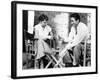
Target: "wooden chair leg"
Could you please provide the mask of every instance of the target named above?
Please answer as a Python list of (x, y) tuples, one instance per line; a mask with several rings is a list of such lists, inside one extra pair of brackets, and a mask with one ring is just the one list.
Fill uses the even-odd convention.
[(36, 66), (37, 63), (35, 58), (34, 61), (34, 69), (38, 68)]
[(45, 68), (47, 69), (50, 65), (52, 62), (53, 61), (50, 61)]
[(84, 49), (83, 56), (84, 54), (83, 61), (83, 66), (86, 66), (86, 40), (84, 46), (85, 46)]
[(40, 69), (43, 69), (44, 67), (43, 60), (41, 60), (40, 63)]

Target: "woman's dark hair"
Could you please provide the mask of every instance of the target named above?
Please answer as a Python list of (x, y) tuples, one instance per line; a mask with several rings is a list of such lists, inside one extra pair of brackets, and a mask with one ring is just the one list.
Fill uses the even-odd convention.
[(38, 19), (40, 21), (44, 21), (44, 20), (48, 21), (48, 19), (47, 15), (43, 14), (41, 14)]
[(75, 20), (79, 20), (80, 23), (80, 15), (78, 13), (74, 13), (69, 16), (75, 18)]

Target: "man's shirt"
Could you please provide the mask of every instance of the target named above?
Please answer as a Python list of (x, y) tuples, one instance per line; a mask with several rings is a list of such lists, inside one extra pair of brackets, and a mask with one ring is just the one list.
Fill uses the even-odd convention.
[(71, 45), (70, 46), (72, 47), (76, 45), (85, 40), (88, 35), (88, 29), (86, 25), (84, 23), (80, 22), (79, 23), (77, 26), (77, 32), (76, 30), (73, 26), (71, 29), (71, 31), (69, 35), (69, 40), (71, 41)]

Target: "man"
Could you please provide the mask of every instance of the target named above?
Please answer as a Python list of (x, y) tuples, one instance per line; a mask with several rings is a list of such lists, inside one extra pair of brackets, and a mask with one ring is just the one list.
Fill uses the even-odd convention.
[(60, 52), (60, 57), (62, 57), (67, 53), (64, 53), (68, 50), (73, 48), (73, 52), (74, 58), (73, 57), (74, 61), (73, 59), (73, 65), (76, 65), (74, 66), (79, 65), (79, 61), (81, 54), (81, 42), (84, 41), (88, 34), (88, 29), (86, 25), (82, 22), (80, 21), (80, 17), (78, 13), (75, 13), (70, 16), (72, 26), (71, 31), (69, 34), (69, 38), (64, 42), (68, 42), (68, 43), (64, 49)]
[(45, 56), (45, 52), (50, 53), (52, 53), (51, 50), (50, 46), (45, 42), (47, 39), (52, 39), (51, 29), (49, 25), (47, 25), (48, 17), (46, 15), (42, 14), (43, 15), (40, 15), (38, 19), (39, 21), (39, 22), (35, 27), (35, 38), (38, 38), (37, 49), (37, 54), (36, 59), (38, 59), (38, 60), (43, 58)]

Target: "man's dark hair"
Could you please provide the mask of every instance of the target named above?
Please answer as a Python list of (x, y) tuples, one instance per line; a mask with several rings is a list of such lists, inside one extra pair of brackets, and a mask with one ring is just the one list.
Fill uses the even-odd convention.
[(80, 15), (78, 13), (74, 13), (69, 16), (75, 18), (75, 20), (79, 20), (80, 23)]
[(48, 19), (47, 15), (43, 14), (41, 14), (38, 19), (40, 21), (44, 21), (44, 20), (48, 21)]

